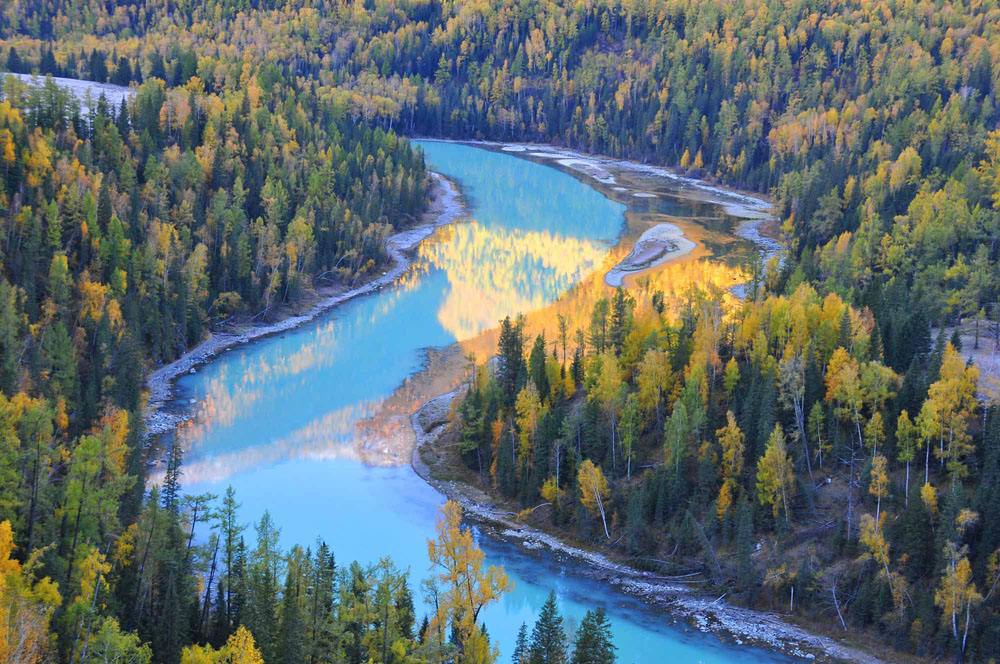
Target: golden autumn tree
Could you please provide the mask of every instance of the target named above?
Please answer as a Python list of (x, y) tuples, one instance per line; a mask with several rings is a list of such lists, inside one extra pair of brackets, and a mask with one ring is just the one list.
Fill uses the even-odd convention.
[(723, 386), (726, 396), (727, 404), (731, 403), (740, 379), (740, 372), (738, 364), (734, 358), (730, 358), (726, 364), (724, 369), (723, 382)]
[(913, 603), (905, 577), (897, 571), (890, 570), (890, 546), (885, 535), (886, 512), (874, 517), (869, 514), (863, 514), (860, 520), (860, 534), (859, 541), (865, 549), (857, 561), (862, 562), (870, 560), (874, 561), (879, 569), (878, 577), (888, 584), (895, 609), (896, 614), (902, 617), (904, 608), (908, 603), (912, 609)]
[(764, 455), (758, 463), (757, 480), (757, 491), (761, 504), (770, 504), (773, 510), (773, 514), (776, 519), (783, 507), (786, 523), (790, 523), (787, 494), (794, 480), (794, 472), (792, 460), (787, 453), (784, 433), (779, 422), (774, 428), (767, 442)]
[(939, 379), (930, 386), (927, 399), (920, 414), (920, 427), (929, 447), (931, 438), (937, 437), (938, 446), (934, 449), (934, 453), (949, 471), (953, 488), (958, 480), (969, 475), (964, 459), (975, 450), (969, 430), (970, 420), (975, 413), (978, 403), (976, 396), (980, 370), (974, 365), (966, 366), (965, 360), (949, 342), (944, 349)]
[(539, 420), (543, 412), (543, 406), (534, 382), (528, 381), (527, 385), (518, 393), (515, 404), (516, 420), (519, 429), (518, 462), (515, 471), (519, 477), (522, 471), (529, 472), (533, 465), (533, 455), (535, 434)]
[(739, 427), (732, 411), (727, 411), (727, 425), (717, 430), (716, 435), (722, 448), (722, 470), (723, 483), (717, 501), (717, 509), (720, 519), (724, 516), (735, 499), (734, 493), (739, 486), (738, 481), (743, 469), (745, 446), (744, 442), (745, 436)]
[(644, 414), (655, 412), (657, 427), (662, 426), (662, 418), (661, 407), (664, 397), (672, 388), (673, 380), (668, 352), (663, 350), (649, 349), (645, 354), (639, 366), (636, 381), (639, 397), (639, 404)]
[(208, 645), (202, 646), (194, 644), (183, 649), (181, 655), (181, 664), (264, 664), (263, 656), (257, 647), (252, 633), (241, 624), (234, 633), (228, 637), (226, 644), (222, 648), (217, 650)]
[(263, 664), (264, 660), (260, 651), (257, 647), (253, 636), (250, 631), (241, 625), (234, 634), (230, 635), (222, 651), (223, 655), (219, 660), (220, 664)]
[(919, 432), (916, 426), (909, 417), (908, 411), (904, 409), (901, 412), (897, 420), (896, 434), (898, 455), (898, 459), (906, 463), (906, 475), (904, 493), (908, 504), (908, 494), (910, 479), (910, 463), (914, 460), (916, 450), (920, 442)]
[(431, 621), (431, 633), (453, 626), (458, 636), (461, 663), (490, 664), (500, 655), (496, 648), (490, 649), (489, 656), (484, 655), (482, 645), (477, 638), (479, 612), (487, 605), (498, 600), (503, 594), (513, 589), (513, 584), (505, 573), (503, 567), (491, 566), (483, 569), (485, 554), (474, 542), (471, 530), (462, 526), (462, 508), (457, 502), (449, 500), (443, 505), (436, 526), (437, 538), (428, 540), (428, 556), (436, 573), (434, 579), (441, 587), (439, 609)]
[(932, 518), (937, 515), (938, 509), (937, 493), (934, 487), (929, 483), (925, 483), (920, 490), (920, 496)]
[(217, 664), (221, 656), (221, 651), (215, 650), (209, 645), (203, 646), (196, 644), (183, 648), (181, 655), (181, 664)]
[(47, 578), (35, 581), (33, 571), (43, 550), (35, 550), (24, 566), (12, 557), (14, 549), (12, 528), (9, 521), (2, 521), (0, 525), (0, 661), (10, 664), (33, 664), (49, 661), (48, 650), (51, 640), (49, 632), (49, 620), (54, 609), (60, 605), (61, 598), (56, 585)]
[[(960, 642), (960, 650), (964, 652), (973, 609), (983, 601), (983, 597), (978, 591), (972, 577), (972, 569), (968, 559), (968, 547), (964, 546), (960, 548), (949, 540), (944, 547), (944, 557), (946, 564), (939, 586), (935, 594), (935, 603), (942, 611), (942, 622), (950, 625), (953, 637)], [(959, 620), (964, 615), (961, 640), (959, 636)]]
[(879, 455), (872, 460), (871, 477), (869, 485), (869, 493), (876, 497), (877, 502), (876, 515), (876, 521), (878, 521), (881, 511), (881, 499), (888, 496), (888, 488), (887, 461), (884, 456)]
[(862, 424), (862, 413), (865, 403), (864, 389), (861, 382), (859, 364), (849, 354), (845, 348), (841, 347), (836, 349), (828, 364), (825, 380), (827, 389), (826, 400), (835, 404), (835, 414), (842, 419), (853, 422), (858, 441), (863, 441)]

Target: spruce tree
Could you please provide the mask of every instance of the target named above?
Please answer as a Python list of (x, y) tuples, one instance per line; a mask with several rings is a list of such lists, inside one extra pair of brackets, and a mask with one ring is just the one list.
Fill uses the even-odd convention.
[(8, 52), (6, 64), (7, 70), (13, 73), (24, 73), (23, 69), (24, 69), (20, 56), (14, 46), (11, 46)]
[(610, 623), (603, 608), (598, 608), (593, 611), (588, 611), (581, 623), (578, 631), (571, 664), (612, 664), (616, 661), (615, 652), (616, 648), (613, 643)]
[(300, 664), (306, 660), (305, 632), (301, 610), (301, 573), (304, 561), (302, 552), (299, 547), (295, 547), (289, 557), (288, 570), (286, 574), (284, 589), (282, 596), (280, 634), (277, 651), (283, 664)]
[(519, 629), (511, 659), (511, 664), (528, 664), (529, 660), (529, 651), (527, 641), (527, 626), (523, 622)]
[(633, 322), (633, 311), (636, 301), (619, 286), (615, 292), (612, 301), (609, 335), (610, 344), (615, 355), (619, 357), (624, 347), (625, 340), (631, 330)]
[(546, 371), (546, 367), (545, 338), (544, 333), (538, 335), (535, 339), (529, 360), (529, 373), (538, 391), (539, 398), (544, 400), (548, 395), (550, 388)]
[(505, 405), (509, 408), (513, 407), (518, 389), (518, 377), (523, 359), (523, 344), (520, 327), (507, 316), (502, 322), (498, 344), (498, 366), (497, 377), (503, 391)]
[(529, 645), (529, 664), (563, 664), (567, 661), (566, 642), (566, 636), (563, 626), (563, 618), (558, 614), (555, 592), (551, 592), (542, 607), (540, 615), (533, 628)]

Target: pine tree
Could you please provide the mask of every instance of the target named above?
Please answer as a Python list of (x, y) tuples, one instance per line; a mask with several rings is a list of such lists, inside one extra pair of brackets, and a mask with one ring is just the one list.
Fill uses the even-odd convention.
[(523, 358), (523, 346), (521, 330), (520, 326), (512, 322), (509, 316), (502, 321), (498, 344), (498, 379), (505, 397), (505, 405), (509, 408), (513, 407), (518, 389), (518, 376)]
[(0, 392), (10, 395), (14, 393), (18, 374), (19, 355), (18, 340), (20, 335), (21, 319), (17, 304), (17, 289), (11, 286), (6, 279), (0, 278)]
[(613, 643), (610, 623), (603, 608), (597, 608), (596, 610), (587, 612), (579, 627), (571, 664), (612, 664), (616, 661), (615, 652), (616, 648)]
[(229, 485), (224, 495), (221, 509), (217, 511), (218, 525), (221, 533), (223, 548), (223, 558), (226, 570), (224, 579), (225, 597), (225, 603), (224, 610), (220, 609), (226, 623), (220, 630), (220, 635), (224, 632), (223, 642), (233, 631), (237, 623), (234, 617), (238, 614), (238, 610), (234, 603), (234, 594), (236, 596), (238, 564), (237, 556), (242, 540), (242, 534), (247, 527), (238, 522), (238, 511), (241, 505), (236, 501), (234, 489)]
[(529, 664), (529, 650), (527, 640), (527, 626), (523, 622), (519, 629), (511, 659), (511, 664)]
[(6, 69), (13, 73), (24, 73), (24, 67), (17, 51), (12, 45), (8, 52), (6, 63)]
[(559, 615), (555, 593), (551, 592), (543, 605), (538, 619), (533, 628), (528, 648), (528, 661), (532, 664), (563, 664), (567, 661), (566, 636), (563, 626), (563, 618)]
[(620, 356), (623, 349), (626, 338), (631, 330), (633, 323), (633, 311), (636, 301), (618, 286), (612, 300), (609, 335), (610, 344), (616, 356)]
[(243, 622), (254, 635), (266, 661), (273, 662), (278, 661), (279, 649), (278, 601), (280, 583), (285, 566), (278, 547), (279, 530), (266, 510), (256, 526), (257, 542), (248, 563), (246, 613)]
[(544, 333), (537, 335), (528, 360), (529, 372), (537, 390), (540, 399), (545, 400), (548, 396), (550, 388), (545, 366), (546, 358)]
[(278, 641), (278, 653), (283, 664), (300, 664), (306, 660), (306, 632), (304, 628), (301, 606), (302, 602), (302, 575), (305, 560), (302, 550), (296, 545), (289, 556), (281, 607), (280, 626), (280, 635)]

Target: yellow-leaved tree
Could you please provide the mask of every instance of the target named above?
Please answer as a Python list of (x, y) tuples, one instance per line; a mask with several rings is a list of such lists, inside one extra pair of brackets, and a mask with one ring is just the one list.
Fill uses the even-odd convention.
[(767, 442), (764, 456), (758, 461), (757, 482), (757, 491), (761, 504), (770, 504), (773, 510), (773, 514), (776, 519), (783, 506), (786, 523), (790, 523), (787, 498), (788, 491), (794, 481), (794, 471), (792, 461), (786, 450), (784, 434), (780, 424), (776, 424)]
[(486, 605), (496, 601), (514, 587), (503, 568), (491, 565), (484, 570), (483, 563), (485, 555), (475, 543), (470, 529), (461, 526), (462, 508), (457, 502), (449, 500), (443, 505), (436, 526), (437, 538), (428, 540), (428, 556), (436, 573), (433, 580), (440, 586), (438, 608), (431, 622), (429, 634), (442, 633), (449, 625), (453, 626), (458, 636), (459, 660), (463, 664), (491, 664), (499, 655), (499, 650), (486, 644), (477, 624), (479, 614)]
[(927, 399), (919, 417), (921, 432), (928, 441), (936, 437), (938, 444), (933, 453), (945, 464), (954, 487), (958, 480), (969, 475), (964, 459), (975, 450), (969, 432), (970, 421), (978, 405), (976, 394), (980, 370), (974, 365), (966, 366), (964, 358), (949, 342), (944, 349), (939, 379), (929, 387)]
[(263, 657), (256, 645), (252, 633), (245, 627), (241, 625), (228, 639), (225, 645), (217, 651), (210, 646), (193, 645), (183, 648), (181, 655), (181, 664), (263, 664)]
[(897, 441), (898, 459), (906, 463), (905, 497), (908, 505), (908, 494), (910, 479), (910, 464), (913, 460), (915, 456), (915, 452), (919, 444), (919, 432), (915, 424), (911, 421), (908, 411), (904, 409), (901, 412), (897, 420), (897, 430), (896, 435)]
[(745, 452), (744, 435), (737, 424), (733, 411), (727, 411), (727, 424), (715, 432), (722, 448), (722, 469), (723, 482), (717, 502), (717, 509), (720, 519), (724, 516), (735, 499), (735, 492), (739, 486), (738, 480), (742, 472)]
[(534, 440), (539, 420), (544, 411), (537, 389), (532, 381), (528, 381), (527, 385), (518, 393), (515, 404), (515, 410), (517, 414), (516, 422), (520, 431), (516, 472), (519, 478), (522, 472), (530, 472), (533, 465)]
[(960, 548), (950, 541), (944, 547), (944, 557), (946, 564), (939, 587), (935, 594), (935, 604), (942, 609), (942, 621), (951, 626), (953, 637), (959, 641), (959, 621), (964, 612), (964, 622), (960, 644), (961, 650), (964, 654), (972, 609), (984, 601), (972, 578), (972, 569), (967, 557), (968, 547), (964, 546)]
[(0, 661), (9, 664), (33, 664), (49, 660), (47, 651), (50, 644), (49, 623), (52, 612), (62, 601), (56, 585), (48, 577), (35, 581), (33, 571), (39, 557), (46, 549), (36, 549), (23, 567), (12, 555), (14, 549), (12, 528), (9, 521), (2, 521), (0, 525)]
[(664, 398), (673, 388), (674, 381), (671, 371), (669, 356), (666, 350), (648, 349), (645, 354), (639, 366), (636, 382), (638, 388), (639, 404), (644, 414), (655, 413), (657, 429), (662, 426), (662, 417), (661, 408)]

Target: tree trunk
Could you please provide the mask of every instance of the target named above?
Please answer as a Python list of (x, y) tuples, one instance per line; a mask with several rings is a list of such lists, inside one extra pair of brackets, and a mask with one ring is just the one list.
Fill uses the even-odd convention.
[(70, 583), (72, 575), (73, 563), (78, 537), (82, 510), (84, 498), (86, 494), (86, 475), (82, 483), (79, 506), (75, 521), (73, 543), (69, 553), (69, 561), (67, 567), (66, 586), (67, 592), (70, 587)]
[(142, 577), (148, 556), (152, 538), (155, 531), (156, 521), (154, 511), (154, 516), (148, 536), (146, 545), (138, 571), (132, 613), (130, 622), (130, 626), (135, 627), (138, 622), (138, 609), (140, 598), (140, 592), (142, 585)]
[(925, 484), (929, 483), (929, 440), (925, 444), (926, 448), (925, 453)]
[(906, 476), (904, 493), (905, 497), (905, 503), (908, 508), (908, 492), (910, 472), (910, 463), (908, 460), (906, 463)]
[(808, 474), (809, 474), (811, 483), (815, 486), (815, 481), (811, 467), (811, 463), (808, 444), (806, 436), (806, 432), (804, 418), (804, 405), (801, 400), (796, 399), (795, 403), (796, 419), (803, 445), (805, 461), (806, 461)]
[(210, 595), (216, 567), (217, 555), (219, 548), (219, 539), (217, 538), (212, 560), (209, 579), (206, 585), (205, 598), (203, 602), (202, 615), (199, 623), (199, 627), (202, 631), (202, 636), (207, 638), (208, 634), (208, 627), (209, 609)]
[(602, 522), (607, 539), (611, 540), (610, 539), (610, 535), (606, 523), (605, 512), (601, 498), (600, 493), (595, 486), (595, 493), (600, 513), (602, 518)]
[(40, 463), (40, 448), (36, 438), (36, 451), (32, 474), (32, 481), (29, 511), (27, 529), (27, 534), (26, 555), (30, 555), (33, 549), (33, 539), (38, 489), (38, 467)]

